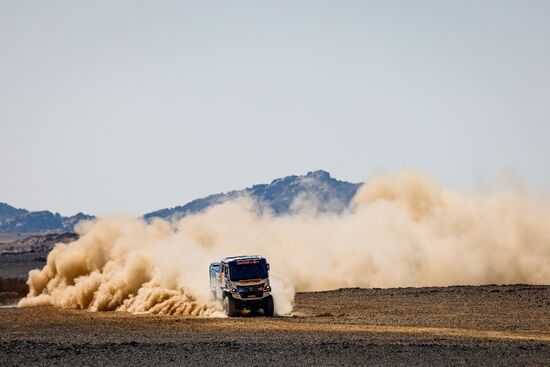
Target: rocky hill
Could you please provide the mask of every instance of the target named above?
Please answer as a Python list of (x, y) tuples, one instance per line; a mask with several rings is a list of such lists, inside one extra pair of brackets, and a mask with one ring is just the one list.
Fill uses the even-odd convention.
[(63, 216), (58, 213), (53, 213), (49, 211), (30, 211), (13, 207), (5, 203), (0, 203), (0, 233), (21, 233), (44, 232), (59, 231), (64, 232), (69, 231), (73, 231), (76, 223), (82, 220), (91, 219), (95, 217), (82, 213), (78, 213), (75, 215), (68, 217)]
[[(311, 210), (319, 212), (340, 212), (347, 207), (361, 184), (336, 180), (327, 171), (317, 170), (301, 176), (294, 175), (276, 179), (268, 184), (259, 184), (248, 188), (221, 193), (194, 200), (184, 205), (162, 209), (148, 213), (143, 216), (147, 221), (153, 218), (177, 219), (189, 214), (197, 213), (212, 206), (245, 196), (250, 198), (256, 202), (260, 208), (268, 208), (277, 215), (291, 214), (303, 210)], [(29, 233), (52, 232), (72, 232), (76, 223), (82, 220), (93, 219), (93, 216), (81, 213), (68, 217), (48, 211), (31, 211), (16, 208), (5, 203), (0, 203), (0, 233)]]
[(289, 176), (273, 180), (270, 184), (260, 184), (245, 189), (212, 195), (192, 201), (184, 205), (158, 210), (144, 215), (145, 219), (149, 220), (156, 217), (165, 219), (182, 217), (186, 215), (199, 212), (211, 206), (232, 200), (238, 197), (247, 196), (256, 201), (260, 206), (269, 208), (278, 215), (291, 214), (303, 209), (321, 212), (340, 212), (347, 207), (361, 184), (342, 181), (332, 178), (328, 172), (321, 170), (310, 172), (303, 176)]

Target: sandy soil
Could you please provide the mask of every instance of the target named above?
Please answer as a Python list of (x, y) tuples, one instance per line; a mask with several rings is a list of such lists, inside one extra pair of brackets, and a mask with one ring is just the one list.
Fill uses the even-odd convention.
[(37, 365), (116, 365), (120, 366), (153, 365), (257, 366), (264, 365), (289, 366), (316, 365), (332, 366), (353, 365), (383, 365), (424, 366), (429, 365), (550, 366), (550, 286), (517, 286), (498, 286), (398, 289), (346, 289), (327, 292), (301, 293), (297, 295), (294, 315), (290, 317), (190, 318), (130, 314), (118, 312), (91, 313), (86, 311), (62, 310), (49, 307), (24, 309), (0, 307), (0, 354), (3, 366)]

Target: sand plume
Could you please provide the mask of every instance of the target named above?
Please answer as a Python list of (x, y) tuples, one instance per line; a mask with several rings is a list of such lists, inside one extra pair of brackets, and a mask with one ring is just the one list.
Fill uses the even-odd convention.
[(150, 223), (128, 217), (108, 217), (85, 223), (79, 229), (80, 239), (67, 245), (59, 244), (52, 250), (43, 269), (30, 271), (29, 278), (30, 294), (20, 302), (20, 307), (47, 304), (68, 308), (198, 316), (220, 315), (219, 305), (210, 301), (207, 271), (209, 263), (228, 255), (257, 254), (265, 256), (270, 263), (276, 313), (285, 314), (291, 311), (295, 290), (310, 291), (349, 287), (439, 286), (463, 284), (519, 283), (550, 284), (550, 203), (549, 198), (517, 187), (475, 194), (448, 190), (426, 175), (411, 171), (375, 177), (359, 189), (349, 209), (340, 214), (317, 213), (307, 208), (292, 215), (276, 216), (245, 197), (213, 207), (204, 212), (186, 217), (174, 224), (157, 219)]

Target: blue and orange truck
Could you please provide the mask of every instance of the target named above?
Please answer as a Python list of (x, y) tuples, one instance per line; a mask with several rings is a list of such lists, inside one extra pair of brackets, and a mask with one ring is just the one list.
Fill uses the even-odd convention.
[(210, 286), (213, 298), (220, 301), (223, 304), (224, 310), (228, 316), (238, 316), (242, 310), (247, 310), (253, 312), (262, 310), (264, 315), (271, 317), (274, 313), (274, 302), (271, 293), (271, 288), (269, 280), (269, 265), (264, 257), (258, 256), (235, 256), (223, 258), (220, 262), (211, 263), (209, 268), (210, 278)]

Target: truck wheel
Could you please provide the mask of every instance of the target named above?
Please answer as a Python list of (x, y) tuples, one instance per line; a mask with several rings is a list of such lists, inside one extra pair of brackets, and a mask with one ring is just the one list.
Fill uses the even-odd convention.
[(273, 297), (270, 295), (263, 300), (263, 307), (264, 315), (270, 317), (272, 317), (274, 313), (274, 306)]
[(225, 297), (224, 302), (224, 309), (228, 317), (234, 317), (238, 315), (238, 311), (239, 311), (236, 306), (236, 302), (235, 301), (231, 295), (229, 295)]

